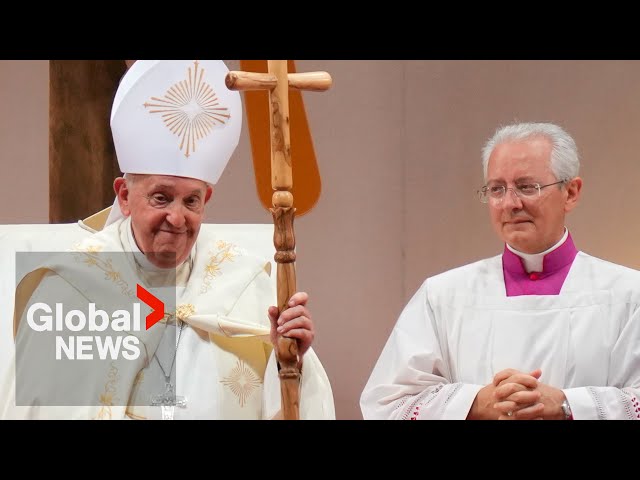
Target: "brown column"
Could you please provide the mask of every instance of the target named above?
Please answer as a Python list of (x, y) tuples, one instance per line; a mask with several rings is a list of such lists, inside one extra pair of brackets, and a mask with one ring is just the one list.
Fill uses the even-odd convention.
[(109, 125), (111, 105), (120, 80), (127, 68), (124, 60), (50, 60), (49, 163), (50, 202), (49, 219), (51, 223), (74, 222), (108, 206), (113, 202), (114, 196), (112, 185), (114, 178), (120, 174), (116, 159)]

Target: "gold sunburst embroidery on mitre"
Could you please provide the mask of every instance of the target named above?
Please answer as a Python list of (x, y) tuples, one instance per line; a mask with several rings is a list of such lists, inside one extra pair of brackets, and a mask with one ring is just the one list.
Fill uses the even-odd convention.
[(248, 398), (260, 387), (262, 383), (260, 379), (252, 369), (246, 364), (242, 360), (238, 360), (238, 362), (231, 372), (230, 375), (221, 380), (221, 383), (228, 387), (238, 398), (239, 403), (241, 407), (244, 407)]
[(196, 149), (196, 141), (208, 136), (215, 126), (225, 124), (231, 117), (229, 109), (221, 105), (218, 96), (211, 86), (202, 79), (206, 71), (199, 66), (199, 61), (194, 61), (193, 72), (191, 66), (187, 70), (186, 79), (176, 83), (170, 87), (162, 98), (153, 97), (143, 105), (153, 114), (160, 113), (163, 121), (169, 130), (180, 138), (180, 150), (185, 150), (185, 157), (189, 157)]

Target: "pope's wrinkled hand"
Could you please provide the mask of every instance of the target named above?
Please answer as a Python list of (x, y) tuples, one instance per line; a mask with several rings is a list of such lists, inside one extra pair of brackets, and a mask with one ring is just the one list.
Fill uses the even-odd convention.
[(274, 306), (269, 307), (268, 313), (271, 323), (271, 333), (270, 338), (273, 345), (277, 345), (277, 338), (281, 336), (297, 339), (298, 343), (298, 354), (300, 360), (312, 344), (315, 334), (314, 326), (310, 312), (306, 305), (310, 296), (305, 292), (296, 292), (290, 299), (288, 303), (288, 308), (279, 315), (278, 307)]

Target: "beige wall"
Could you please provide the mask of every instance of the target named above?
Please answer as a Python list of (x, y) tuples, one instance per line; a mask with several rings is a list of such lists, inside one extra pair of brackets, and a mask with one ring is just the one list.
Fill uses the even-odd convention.
[(0, 142), (0, 177), (3, 181), (0, 193), (0, 223), (48, 223), (48, 197), (49, 193), (48, 164), (48, 130), (49, 112), (48, 107), (49, 85), (48, 61), (20, 60), (1, 60), (0, 65)]
[[(558, 122), (573, 134), (581, 151), (585, 184), (582, 204), (567, 221), (578, 247), (592, 254), (640, 269), (640, 255), (636, 247), (640, 232), (640, 223), (636, 221), (640, 167), (636, 152), (640, 151), (640, 62), (614, 61), (345, 61), (297, 61), (298, 71), (325, 70), (332, 74), (335, 86), (326, 93), (305, 93), (305, 102), (322, 175), (323, 193), (314, 211), (296, 220), (298, 251), (298, 287), (312, 293), (311, 306), (318, 332), (315, 346), (332, 381), (339, 419), (361, 418), (357, 399), (400, 310), (426, 276), (500, 252), (501, 248), (489, 225), (486, 210), (476, 199), (475, 191), (482, 183), (479, 148), (499, 124), (517, 120)], [(0, 96), (5, 107), (0, 112), (0, 153), (6, 178), (0, 193), (0, 223), (47, 222), (48, 62), (0, 62)], [(240, 146), (217, 187), (207, 220), (211, 222), (271, 222), (270, 214), (262, 210), (253, 183), (249, 143), (245, 127)], [(231, 69), (239, 68), (236, 61), (227, 62)]]

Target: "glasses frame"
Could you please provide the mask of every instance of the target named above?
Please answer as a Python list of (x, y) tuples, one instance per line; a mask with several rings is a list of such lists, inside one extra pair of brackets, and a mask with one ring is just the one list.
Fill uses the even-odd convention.
[(506, 196), (508, 191), (512, 190), (517, 197), (522, 200), (524, 198), (539, 198), (541, 195), (541, 190), (546, 187), (565, 183), (569, 180), (564, 179), (550, 184), (542, 185), (538, 183), (531, 183), (527, 185), (534, 185), (538, 191), (537, 197), (533, 195), (529, 197), (525, 196), (524, 197), (519, 194), (516, 187), (507, 187), (503, 185), (500, 187), (503, 189), (504, 193), (498, 198), (491, 197), (487, 192), (489, 187), (485, 184), (481, 189), (477, 190), (478, 197), (481, 203), (487, 204), (492, 198), (499, 204)]

